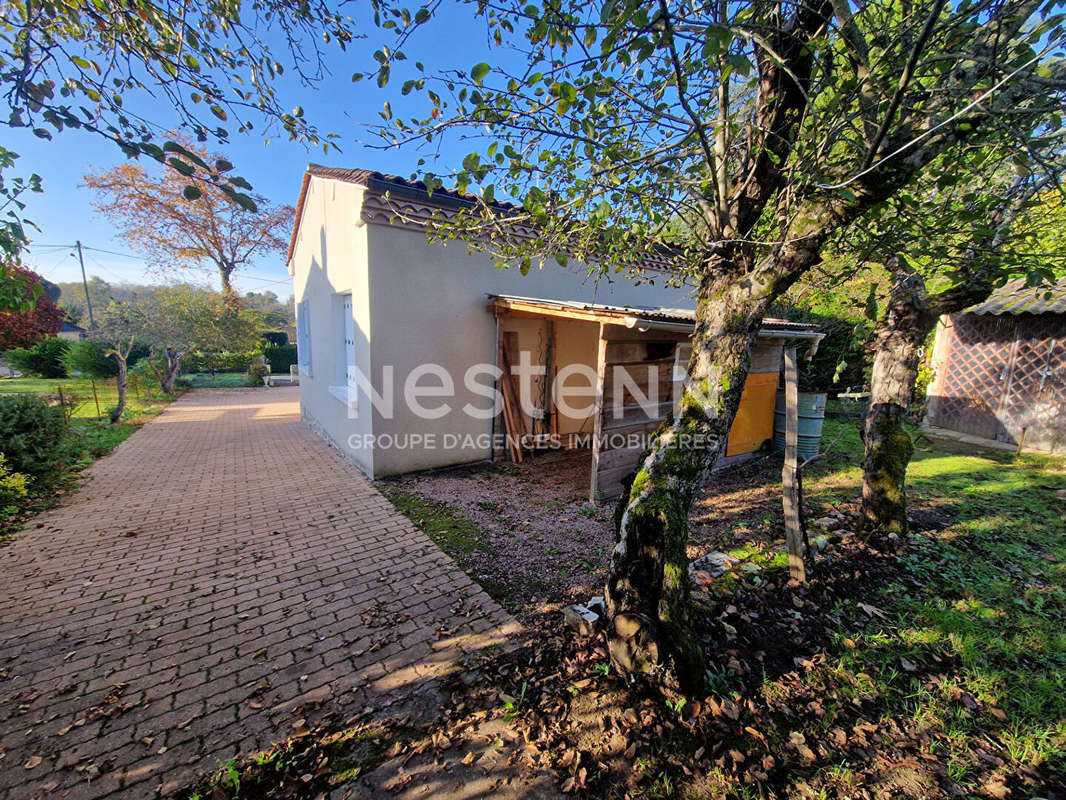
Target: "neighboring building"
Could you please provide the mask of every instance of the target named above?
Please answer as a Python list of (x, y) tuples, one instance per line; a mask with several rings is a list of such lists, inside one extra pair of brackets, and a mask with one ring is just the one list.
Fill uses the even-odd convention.
[(1015, 281), (998, 290), (985, 302), (939, 321), (932, 359), (934, 379), (928, 390), (927, 421), (932, 425), (988, 439), (1014, 444), (1028, 450), (1066, 452), (1066, 281), (1051, 287), (1026, 288), (1023, 281)]
[[(590, 493), (599, 497), (614, 491), (624, 468), (633, 466), (640, 451), (630, 447), (600, 463), (597, 433), (607, 432), (614, 409), (610, 367), (618, 366), (634, 375), (636, 383), (624, 392), (618, 420), (632, 431), (653, 428), (672, 403), (674, 363), (684, 363), (692, 322), (693, 290), (657, 264), (646, 269), (642, 285), (614, 274), (591, 278), (583, 265), (549, 266), (523, 275), (516, 269), (497, 269), (489, 253), (471, 252), (464, 242), (427, 244), (426, 223), (433, 215), (453, 213), (471, 201), (455, 192), (436, 190), (430, 196), (422, 185), (374, 172), (310, 165), (304, 175), (287, 262), (294, 281), (303, 419), (372, 477), (483, 460), (509, 452), (498, 436), (510, 426), (532, 443), (554, 437), (565, 445), (588, 443), (594, 451)], [(753, 357), (756, 367), (746, 388), (744, 410), (731, 438), (730, 456), (755, 451), (772, 435), (774, 395), (783, 341), (818, 342), (812, 327), (782, 322), (768, 325)], [(495, 406), (492, 375), (481, 372), (468, 381), (468, 370), (477, 365), (519, 364), (524, 357), (530, 370), (529, 400), (545, 414), (516, 417)], [(591, 374), (582, 411), (557, 400), (551, 384), (573, 391), (580, 378), (554, 380), (558, 372)], [(664, 378), (658, 407), (632, 408), (633, 391), (645, 392), (652, 375)], [(420, 397), (423, 413), (404, 400), (405, 389), (440, 390)]]
[(79, 326), (64, 320), (61, 324), (57, 337), (74, 341), (82, 340), (87, 337), (87, 332)]

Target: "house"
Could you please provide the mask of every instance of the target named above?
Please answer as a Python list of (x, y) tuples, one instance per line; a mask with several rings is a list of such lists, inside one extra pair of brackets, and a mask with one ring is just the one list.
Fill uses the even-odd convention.
[(1066, 323), (1066, 280), (1051, 287), (1026, 288), (1024, 281), (1014, 281), (999, 289), (987, 301), (939, 321), (931, 360), (935, 378), (927, 390), (927, 422), (932, 425), (983, 438), (1009, 443), (1025, 449), (1066, 453)]
[[(644, 434), (655, 428), (676, 399), (678, 366), (683, 374), (693, 322), (693, 289), (662, 264), (648, 264), (641, 271), (642, 282), (615, 275), (589, 276), (584, 265), (550, 266), (528, 272), (496, 268), (489, 253), (473, 252), (464, 243), (426, 243), (426, 224), (432, 216), (452, 214), (472, 202), (462, 195), (370, 171), (310, 165), (303, 178), (287, 263), (294, 280), (302, 417), (372, 478), (509, 456), (545, 446), (587, 447), (591, 450), (590, 496), (598, 498), (619, 490), (621, 477), (635, 466)], [(772, 436), (774, 392), (785, 342), (816, 343), (821, 336), (809, 326), (782, 322), (767, 323), (753, 357), (754, 369), (745, 390), (745, 403), (730, 440), (730, 457), (752, 453)]]
[(87, 332), (79, 326), (64, 320), (63, 320), (57, 333), (57, 337), (73, 341), (78, 341), (87, 338)]

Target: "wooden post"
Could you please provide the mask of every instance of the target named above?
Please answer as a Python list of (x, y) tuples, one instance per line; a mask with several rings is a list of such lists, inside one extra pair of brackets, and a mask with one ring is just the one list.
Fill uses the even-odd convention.
[(783, 506), (789, 562), (790, 577), (802, 583), (806, 581), (806, 552), (801, 505), (802, 501), (798, 464), (798, 377), (796, 347), (787, 347), (784, 352), (785, 374), (786, 426), (784, 462), (782, 472)]
[(545, 415), (542, 421), (542, 432), (550, 436), (553, 432), (553, 424), (554, 411), (552, 379), (553, 375), (555, 338), (554, 331), (555, 326), (553, 320), (549, 318), (546, 321), (545, 370), (542, 397), (542, 407)]
[(597, 503), (598, 478), (600, 449), (600, 441), (602, 433), (603, 415), (603, 399), (606, 365), (607, 340), (605, 336), (605, 325), (601, 322), (599, 326), (599, 333), (596, 362), (597, 372), (595, 392), (594, 421), (590, 483), (589, 502)]
[(91, 378), (91, 384), (93, 392), (97, 413), (97, 417), (98, 419), (102, 416), (100, 408), (99, 403), (96, 386), (95, 385), (95, 380)]

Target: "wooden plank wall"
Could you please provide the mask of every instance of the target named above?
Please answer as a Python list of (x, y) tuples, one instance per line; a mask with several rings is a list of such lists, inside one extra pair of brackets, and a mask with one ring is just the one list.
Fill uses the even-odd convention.
[[(680, 402), (692, 346), (687, 336), (649, 331), (645, 333), (605, 325), (603, 335), (607, 337), (603, 361), (602, 409), (593, 446), (592, 474), (590, 480), (590, 501), (612, 499), (621, 493), (623, 480), (636, 468), (647, 438)], [(774, 400), (783, 351), (783, 341), (778, 339), (760, 339), (752, 353), (752, 370), (745, 385), (741, 410), (731, 432), (726, 455), (733, 456), (756, 451), (772, 435)], [(623, 370), (645, 395), (653, 374), (658, 380), (660, 402), (653, 408), (644, 409), (628, 390), (623, 392), (619, 404), (614, 384), (623, 382), (616, 367)], [(674, 344), (668, 353), (664, 353), (665, 344)]]
[[(602, 399), (596, 425), (590, 483), (590, 500), (596, 501), (618, 496), (622, 489), (622, 480), (634, 469), (645, 446), (647, 435), (655, 431), (670, 412), (680, 393), (679, 375), (683, 381), (690, 346), (685, 334), (653, 331), (641, 332), (616, 326), (605, 326), (602, 335), (602, 361), (598, 370), (602, 382), (597, 396)], [(685, 358), (678, 374), (674, 367), (680, 358)]]

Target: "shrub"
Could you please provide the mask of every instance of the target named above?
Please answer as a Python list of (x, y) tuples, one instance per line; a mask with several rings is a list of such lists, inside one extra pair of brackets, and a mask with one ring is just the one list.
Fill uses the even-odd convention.
[(263, 377), (270, 374), (270, 367), (265, 364), (255, 363), (248, 368), (248, 386), (261, 386), (263, 383)]
[(63, 362), (63, 357), (69, 349), (70, 345), (68, 341), (55, 337), (50, 337), (39, 342), (31, 348), (18, 348), (7, 352), (4, 359), (22, 373), (32, 374), (44, 378), (59, 378), (66, 377), (66, 371)]
[(271, 372), (275, 374), (289, 374), (291, 366), (297, 363), (297, 346), (294, 344), (286, 344), (278, 346), (268, 346), (263, 349), (263, 354), (269, 364)]
[(62, 363), (68, 375), (73, 377), (76, 373), (80, 373), (86, 377), (104, 380), (118, 375), (118, 363), (116, 359), (107, 355), (105, 348), (99, 341), (87, 339), (73, 343), (62, 357)]
[(39, 476), (55, 469), (62, 460), (62, 445), (68, 430), (62, 409), (48, 405), (44, 400), (32, 394), (14, 394), (0, 397), (0, 450), (13, 470), (33, 476)]
[(187, 354), (182, 360), (182, 370), (187, 373), (210, 372), (245, 372), (257, 354), (253, 352), (206, 352), (197, 351)]
[(283, 331), (269, 331), (264, 333), (263, 334), (263, 339), (266, 344), (272, 346), (283, 346), (288, 344), (288, 334)]
[(0, 514), (27, 495), (27, 477), (21, 473), (12, 471), (7, 467), (4, 455), (0, 452)]

